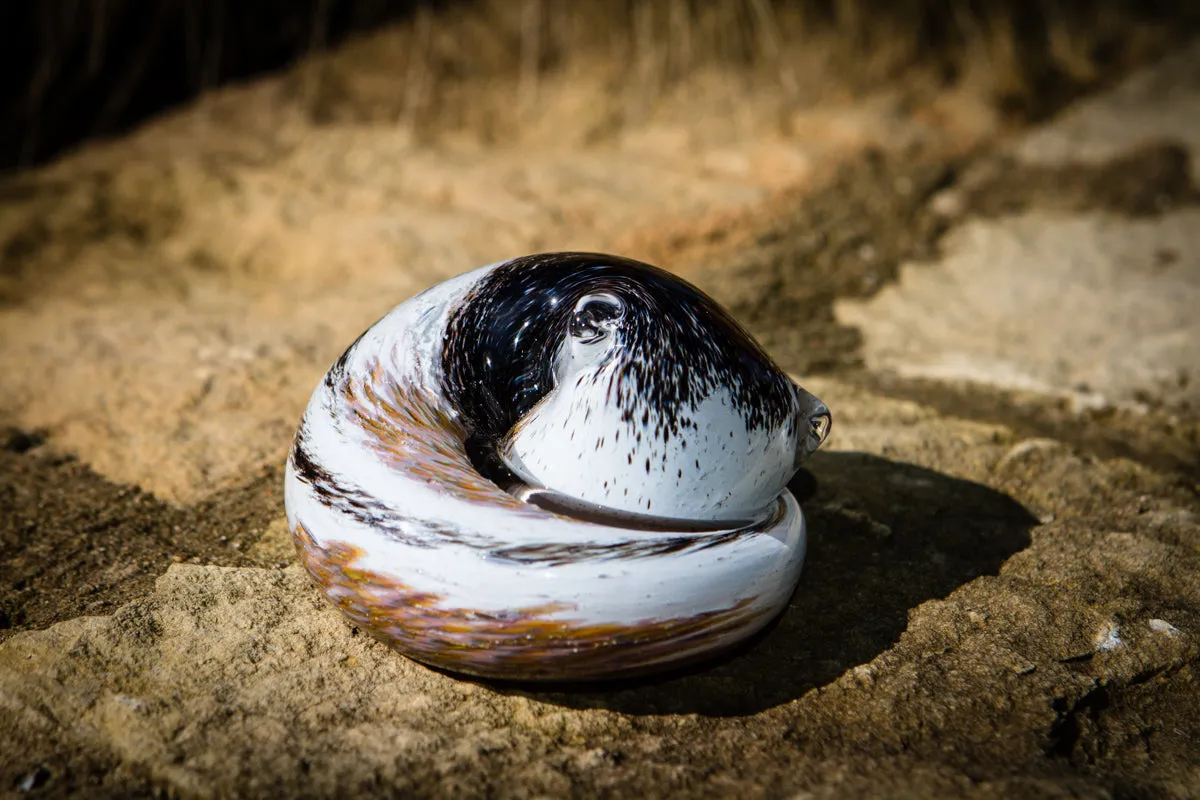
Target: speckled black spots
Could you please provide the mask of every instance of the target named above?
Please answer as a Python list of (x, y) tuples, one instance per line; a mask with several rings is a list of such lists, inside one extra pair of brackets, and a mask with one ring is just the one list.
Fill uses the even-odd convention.
[(664, 439), (692, 423), (688, 411), (718, 390), (724, 390), (750, 430), (787, 425), (795, 402), (790, 381), (732, 318), (698, 289), (661, 269), (620, 257), (586, 253), (553, 253), (516, 258), (487, 274), (452, 313), (441, 353), (445, 391), (473, 438), (496, 443), (554, 386), (554, 367), (574, 315), (576, 303), (585, 295), (604, 293), (617, 299), (624, 310), (613, 332), (617, 345), (613, 352), (620, 360), (607, 391), (622, 408), (627, 423), (640, 419), (644, 428), (653, 422)]
[(645, 470), (648, 475), (650, 473), (651, 465), (650, 458), (646, 458), (645, 463)]

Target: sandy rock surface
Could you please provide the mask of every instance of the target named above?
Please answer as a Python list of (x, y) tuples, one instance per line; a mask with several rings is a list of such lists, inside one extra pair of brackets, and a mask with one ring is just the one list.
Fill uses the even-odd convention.
[[(1063, 209), (1051, 215), (1040, 209), (962, 224), (944, 243), (945, 256), (933, 270), (920, 266), (902, 267), (898, 282), (867, 301), (844, 301), (838, 305), (838, 319), (863, 331), (864, 353), (869, 367), (936, 379), (961, 379), (1046, 394), (1059, 393), (1093, 405), (1149, 403), (1200, 409), (1200, 264), (1200, 215), (1193, 195), (1184, 201), (1147, 191), (1148, 208), (1132, 209), (1136, 214)], [(1053, 122), (1010, 145), (1020, 163), (1053, 168), (1120, 158), (1155, 148), (1176, 148), (1176, 181), (1187, 184), (1188, 170), (1200, 157), (1200, 47), (1194, 47), (1132, 77), (1109, 94), (1082, 102)], [(950, 208), (961, 199), (951, 192), (937, 198), (941, 208)]]
[(83, 617), (11, 637), (0, 650), (5, 730), (21, 732), (5, 751), (31, 753), (23, 768), (101, 780), (108, 789), (148, 781), (187, 796), (329, 795), (343, 787), (539, 796), (574, 792), (721, 794), (817, 787), (832, 793), (942, 792), (954, 795), (1068, 791), (1096, 794), (1119, 772), (1122, 788), (1185, 797), (1200, 777), (1190, 749), (1200, 729), (1182, 698), (1195, 695), (1200, 561), (1193, 544), (1200, 525), (1177, 486), (1131, 463), (1088, 460), (1053, 442), (1017, 440), (998, 426), (944, 419), (915, 404), (887, 400), (821, 379), (812, 386), (840, 410), (840, 449), (815, 460), (816, 492), (807, 500), (815, 539), (800, 590), (778, 625), (746, 652), (687, 674), (616, 687), (551, 691), (475, 684), (425, 669), (360, 635), (320, 600), (302, 571), (173, 565), (150, 593), (106, 617)]
[[(780, 115), (773, 100), (734, 124), (682, 125), (668, 109), (600, 139), (579, 133), (496, 148), (464, 135), (431, 147), (394, 126), (304, 119), (272, 80), (217, 95), (137, 133), (1, 185), (0, 447), (0, 791), (29, 796), (465, 796), (1194, 797), (1200, 790), (1200, 521), (1195, 309), (1199, 259), (1191, 129), (1176, 120), (1195, 106), (1195, 48), (1011, 142), (964, 158), (964, 124), (937, 126), (886, 97)], [(619, 250), (664, 264), (695, 280), (731, 307), (834, 410), (834, 437), (792, 485), (808, 512), (813, 541), (800, 587), (780, 621), (740, 652), (681, 674), (609, 686), (539, 688), (469, 682), (416, 665), (362, 635), (321, 601), (291, 553), (279, 496), (280, 465), (307, 395), (330, 361), (375, 317), (421, 288), (473, 265), (547, 247)], [(1119, 115), (1137, 136), (1077, 164), (1070, 148), (1030, 143), (1087, 139), (1092, 125)]]

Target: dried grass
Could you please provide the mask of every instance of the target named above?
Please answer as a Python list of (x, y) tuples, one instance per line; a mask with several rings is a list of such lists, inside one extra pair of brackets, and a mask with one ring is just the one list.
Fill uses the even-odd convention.
[[(666, 0), (481, 0), (450, 2), (403, 0), (187, 0), (183, 2), (118, 0), (29, 0), (0, 5), (0, 168), (38, 163), (85, 138), (117, 132), (145, 117), (210, 88), (282, 65), (340, 42), (348, 35), (400, 21), (389, 46), (398, 50), (397, 104), (348, 110), (338, 66), (299, 71), (315, 115), (390, 116), (418, 129), (450, 126), (473, 114), (458, 87), (484, 75), (506, 89), (495, 94), (497, 107), (534, 108), (544, 96), (549, 81), (584, 69), (603, 72), (607, 86), (635, 113), (701, 70), (714, 69), (744, 73), (750, 82), (769, 81), (798, 97), (828, 87), (851, 94), (919, 72), (943, 83), (969, 86), (1005, 112), (1037, 118), (1074, 93), (1111, 78), (1200, 28), (1200, 6), (1161, 0)], [(351, 90), (349, 99), (371, 103)]]

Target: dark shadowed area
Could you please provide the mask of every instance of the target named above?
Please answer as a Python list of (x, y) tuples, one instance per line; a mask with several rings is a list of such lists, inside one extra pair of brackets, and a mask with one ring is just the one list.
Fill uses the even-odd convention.
[(532, 691), (531, 696), (577, 708), (602, 707), (630, 714), (701, 714), (711, 716), (745, 716), (793, 701), (833, 680), (852, 667), (872, 660), (895, 644), (906, 627), (909, 610), (926, 601), (942, 597), (981, 575), (995, 575), (1008, 557), (1027, 547), (1037, 519), (1016, 501), (985, 486), (907, 464), (860, 453), (818, 453), (790, 487), (805, 506), (812, 531), (804, 576), (788, 609), (770, 628), (734, 653), (675, 676), (596, 687), (579, 686), (571, 693)]

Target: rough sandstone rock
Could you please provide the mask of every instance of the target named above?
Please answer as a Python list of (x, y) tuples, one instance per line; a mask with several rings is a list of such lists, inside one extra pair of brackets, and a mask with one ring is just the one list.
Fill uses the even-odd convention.
[[(1112, 91), (1081, 102), (1050, 123), (1018, 138), (1006, 148), (1016, 157), (1015, 172), (1023, 165), (1063, 169), (1086, 163), (1096, 167), (1157, 146), (1163, 156), (1157, 166), (1180, 171), (1182, 208), (1173, 208), (1171, 181), (1151, 189), (1131, 210), (1142, 218), (1109, 210), (1047, 213), (1043, 208), (964, 223), (947, 237), (945, 258), (935, 265), (906, 264), (896, 282), (868, 300), (843, 300), (837, 306), (838, 320), (862, 330), (866, 365), (910, 377), (969, 381), (1007, 388), (1068, 397), (1085, 406), (1149, 404), (1194, 411), (1200, 408), (1200, 321), (1200, 238), (1196, 164), (1200, 162), (1200, 45), (1194, 45), (1133, 76)], [(938, 198), (946, 214), (960, 197), (949, 191)], [(1132, 181), (1153, 186), (1155, 176), (1143, 173)], [(1093, 195), (1104, 195), (1103, 187), (1093, 186)]]
[(1200, 636), (1200, 528), (1190, 496), (1170, 481), (1130, 462), (1091, 460), (1053, 442), (1016, 441), (1001, 427), (943, 418), (915, 404), (881, 398), (830, 380), (812, 385), (839, 413), (837, 448), (814, 461), (815, 490), (801, 479), (814, 534), (808, 567), (789, 611), (753, 648), (688, 674), (606, 688), (548, 689), (481, 685), (428, 670), (360, 634), (323, 602), (302, 571), (176, 565), (158, 580), (154, 592), (106, 617), (84, 617), (11, 637), (0, 648), (0, 750), (8, 754), (5, 778), (17, 782), (44, 767), (60, 781), (92, 778), (81, 753), (103, 765), (103, 786), (155, 785), (182, 796), (319, 796), (377, 788), (426, 795), (458, 792), (534, 796), (582, 793), (692, 796), (797, 791), (892, 796), (896, 792), (987, 795), (1126, 792), (1185, 797), (1200, 779), (1200, 769), (1189, 754), (1200, 731), (1192, 704), (1163, 700), (1195, 695)]

